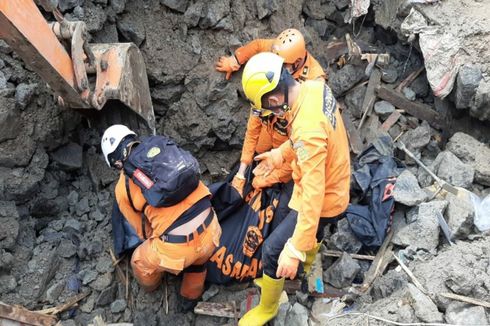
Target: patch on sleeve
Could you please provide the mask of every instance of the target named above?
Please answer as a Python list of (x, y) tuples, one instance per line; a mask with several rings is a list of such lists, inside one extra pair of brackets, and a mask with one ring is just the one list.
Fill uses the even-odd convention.
[(325, 84), (323, 95), (324, 95), (323, 108), (323, 112), (324, 114), (330, 122), (334, 130), (335, 128), (336, 130), (336, 118), (335, 114), (337, 106), (336, 100), (330, 88)]
[(309, 154), (307, 149), (305, 147), (303, 141), (299, 141), (293, 144), (293, 149), (294, 149), (299, 163), (301, 163), (305, 161), (309, 158)]

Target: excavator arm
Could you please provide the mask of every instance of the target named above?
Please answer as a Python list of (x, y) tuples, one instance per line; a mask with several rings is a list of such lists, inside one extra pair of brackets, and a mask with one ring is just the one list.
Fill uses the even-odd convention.
[[(155, 121), (144, 60), (138, 48), (132, 43), (88, 44), (85, 23), (66, 21), (58, 10), (56, 0), (38, 0), (45, 10), (52, 11), (58, 22), (47, 23), (33, 0), (0, 0), (0, 38), (7, 42), (32, 70), (39, 74), (42, 78), (58, 96), (59, 104), (78, 110), (107, 123), (127, 123), (128, 116), (105, 111), (118, 110), (135, 113), (144, 120), (151, 132), (155, 132)], [(119, 117), (119, 119), (109, 119), (93, 114), (94, 110), (104, 112), (106, 116)], [(130, 126), (135, 126), (133, 121)]]

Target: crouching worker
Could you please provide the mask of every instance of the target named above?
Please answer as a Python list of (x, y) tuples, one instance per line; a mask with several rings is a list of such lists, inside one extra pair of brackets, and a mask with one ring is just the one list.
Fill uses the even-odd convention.
[(289, 204), (290, 212), (264, 241), (262, 250), (263, 278), (261, 282), (261, 296), (259, 305), (244, 315), (239, 325), (262, 325), (276, 316), (279, 306), (279, 300), (284, 284), (285, 278), (295, 278), (301, 263), (306, 268), (313, 262), (323, 236), (323, 229), (327, 224), (336, 222), (343, 214), (349, 203), (350, 169), (349, 149), (346, 131), (335, 99), (329, 87), (322, 80), (314, 80), (298, 83), (283, 66), (284, 59), (272, 53), (260, 53), (250, 59), (244, 69), (242, 77), (242, 84), (245, 94), (256, 110), (271, 110), (275, 116), (288, 116), (290, 130), (289, 139), (276, 149), (259, 155), (254, 159), (262, 161), (253, 173), (267, 175), (274, 168), (281, 168), (285, 161), (292, 159), (291, 166), (293, 170), (294, 189)]
[[(203, 293), (206, 274), (205, 264), (219, 244), (221, 229), (211, 205), (209, 189), (199, 180), (199, 164), (191, 154), (181, 149), (169, 138), (161, 136), (152, 136), (139, 139), (135, 133), (123, 125), (113, 125), (104, 132), (101, 142), (102, 151), (108, 165), (120, 171), (120, 176), (115, 188), (116, 204), (113, 211), (113, 231), (116, 253), (137, 246), (132, 255), (131, 264), (134, 276), (145, 291), (153, 291), (160, 285), (164, 271), (177, 275), (183, 271), (183, 278), (180, 293), (189, 308)], [(131, 241), (127, 235), (132, 233), (137, 235), (138, 239)]]

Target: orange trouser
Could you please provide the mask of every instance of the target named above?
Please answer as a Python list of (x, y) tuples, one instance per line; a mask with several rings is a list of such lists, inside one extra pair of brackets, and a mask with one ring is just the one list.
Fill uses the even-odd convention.
[[(131, 263), (134, 275), (137, 280), (142, 287), (149, 291), (156, 289), (159, 285), (164, 272), (169, 272), (176, 275), (191, 265), (202, 265), (206, 263), (213, 253), (215, 249), (219, 244), (221, 233), (221, 228), (215, 215), (213, 220), (205, 230), (191, 241), (186, 243), (175, 243), (165, 242), (158, 238), (152, 238), (145, 241), (139, 246), (135, 250), (132, 256)], [(204, 287), (204, 278), (202, 278), (202, 285), (199, 287)], [(187, 278), (184, 277), (183, 287)]]

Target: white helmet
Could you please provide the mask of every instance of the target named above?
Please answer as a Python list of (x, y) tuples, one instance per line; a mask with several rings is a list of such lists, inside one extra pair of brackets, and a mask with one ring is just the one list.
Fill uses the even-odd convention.
[(116, 150), (120, 143), (126, 136), (131, 135), (135, 135), (137, 134), (124, 125), (117, 124), (111, 126), (105, 130), (101, 140), (101, 148), (105, 159), (108, 165), (111, 166), (108, 156)]

